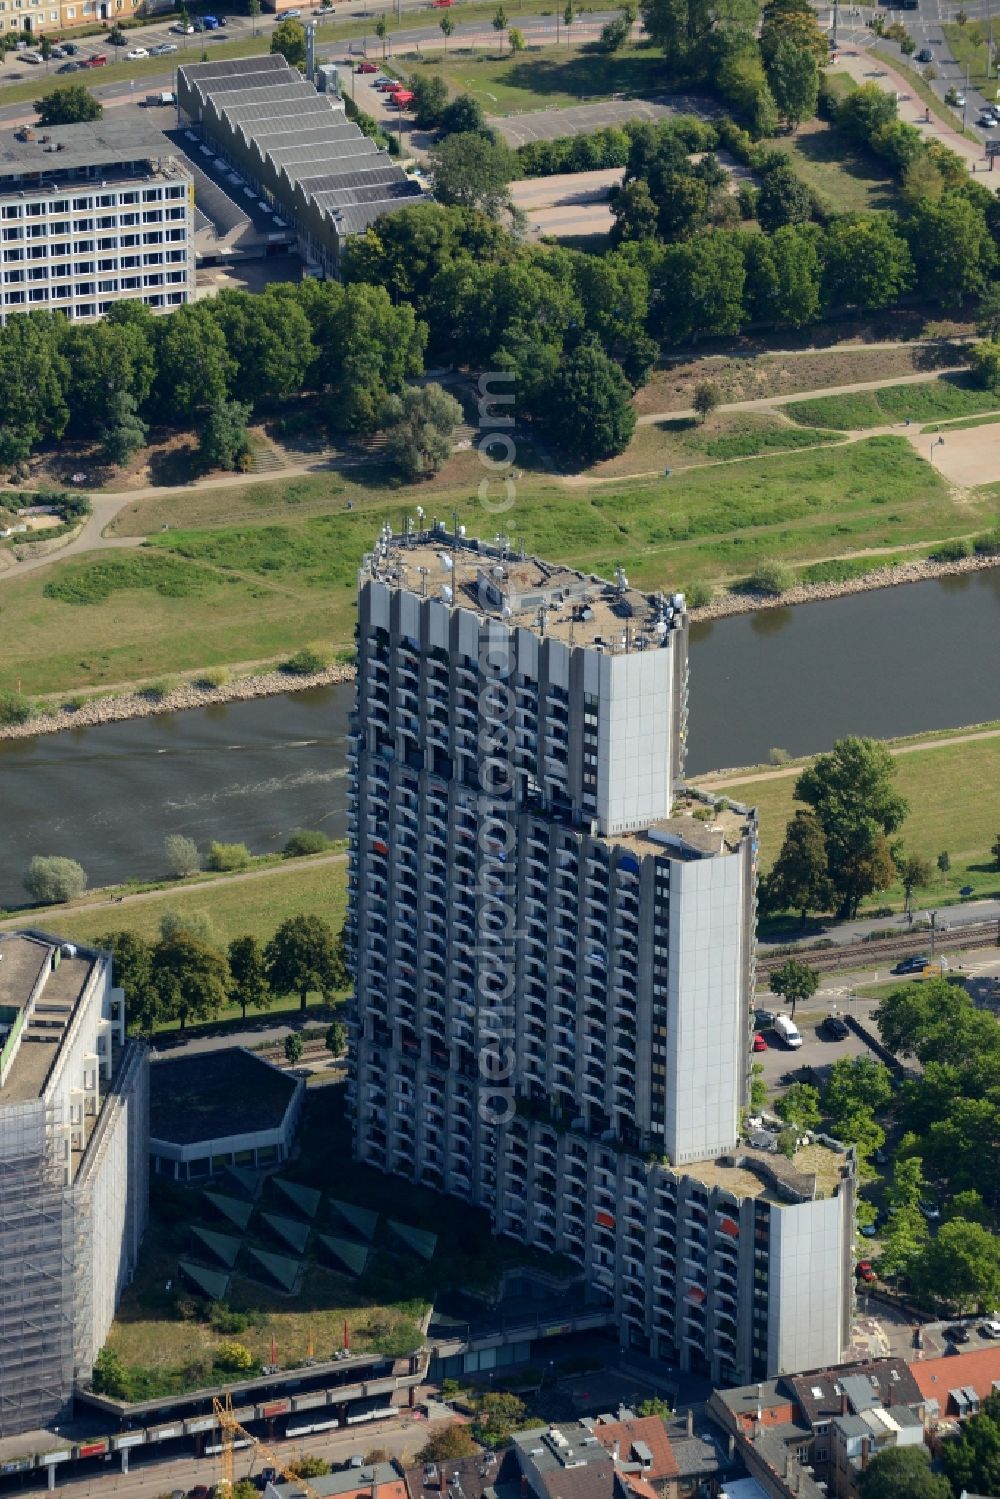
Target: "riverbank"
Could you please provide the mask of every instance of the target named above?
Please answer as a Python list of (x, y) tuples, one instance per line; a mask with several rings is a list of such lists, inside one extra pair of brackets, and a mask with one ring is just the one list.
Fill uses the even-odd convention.
[(841, 582), (808, 584), (800, 583), (777, 596), (758, 593), (728, 592), (689, 612), (691, 622), (696, 623), (772, 609), (786, 608), (794, 605), (835, 599), (844, 596), (964, 574), (984, 571), (1000, 567), (1000, 556), (969, 557), (947, 562), (935, 562), (928, 558), (890, 564)]
[(237, 676), (218, 684), (196, 674), (182, 683), (162, 691), (150, 688), (140, 688), (130, 692), (97, 696), (83, 700), (76, 698), (63, 699), (59, 706), (41, 710), (24, 723), (0, 726), (0, 741), (32, 738), (37, 735), (180, 712), (209, 706), (279, 695), (354, 681), (355, 667), (340, 662), (311, 674), (293, 674), (279, 669)]

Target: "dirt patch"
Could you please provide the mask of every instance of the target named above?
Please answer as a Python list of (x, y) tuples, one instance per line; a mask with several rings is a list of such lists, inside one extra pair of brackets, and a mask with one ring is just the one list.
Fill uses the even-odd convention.
[(927, 343), (889, 347), (837, 347), (796, 352), (750, 354), (746, 357), (707, 356), (655, 371), (649, 383), (638, 392), (635, 402), (639, 414), (688, 409), (692, 404), (694, 388), (701, 380), (712, 380), (720, 387), (723, 402), (745, 401), (870, 381), (890, 380), (964, 363), (967, 356), (963, 345), (944, 338)]
[(950, 481), (965, 488), (971, 488), (995, 482), (1000, 478), (1000, 421), (962, 430), (946, 431), (934, 436), (909, 432), (905, 433), (920, 456), (931, 460), (936, 468)]

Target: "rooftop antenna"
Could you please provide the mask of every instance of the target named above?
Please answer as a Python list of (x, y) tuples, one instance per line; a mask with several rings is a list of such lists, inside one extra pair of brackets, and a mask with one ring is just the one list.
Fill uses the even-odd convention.
[(421, 597), (426, 597), (426, 581), (429, 570), (426, 566), (421, 565), (417, 568), (421, 578)]
[(546, 631), (547, 621), (547, 609), (543, 606), (538, 610), (537, 622), (540, 635), (544, 636)]

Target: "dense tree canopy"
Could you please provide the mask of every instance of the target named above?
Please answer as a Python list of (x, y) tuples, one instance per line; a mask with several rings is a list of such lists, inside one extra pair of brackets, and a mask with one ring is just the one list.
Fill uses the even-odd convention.
[(103, 115), (103, 105), (82, 83), (68, 83), (54, 88), (33, 104), (41, 127), (99, 120)]
[(947, 1479), (932, 1472), (929, 1453), (923, 1446), (915, 1447), (890, 1447), (877, 1454), (861, 1477), (859, 1487), (860, 1499), (954, 1499)]
[(828, 876), (844, 916), (855, 915), (861, 900), (867, 895), (890, 884), (896, 875), (885, 838), (899, 829), (909, 809), (905, 799), (893, 789), (894, 761), (886, 747), (875, 740), (852, 737), (838, 741), (831, 753), (820, 756), (798, 777), (794, 796), (811, 807), (822, 830), (828, 850)]

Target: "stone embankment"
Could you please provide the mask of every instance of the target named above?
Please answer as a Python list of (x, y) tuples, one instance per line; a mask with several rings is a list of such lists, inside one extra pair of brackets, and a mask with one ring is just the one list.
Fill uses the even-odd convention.
[(37, 713), (27, 723), (0, 727), (0, 739), (17, 739), (74, 728), (91, 727), (113, 722), (176, 712), (221, 703), (245, 700), (352, 681), (356, 672), (352, 665), (338, 664), (309, 675), (295, 675), (277, 670), (233, 677), (217, 687), (196, 676), (159, 695), (142, 690), (83, 699), (70, 697)]
[(952, 562), (935, 562), (925, 559), (899, 563), (875, 569), (858, 577), (840, 583), (799, 584), (776, 597), (756, 593), (724, 593), (703, 606), (691, 609), (690, 618), (695, 622), (840, 597), (851, 594), (984, 570), (1000, 566), (1000, 558), (993, 556), (963, 558)]

